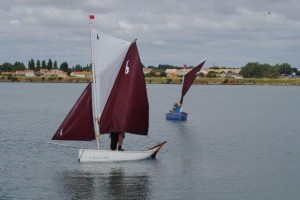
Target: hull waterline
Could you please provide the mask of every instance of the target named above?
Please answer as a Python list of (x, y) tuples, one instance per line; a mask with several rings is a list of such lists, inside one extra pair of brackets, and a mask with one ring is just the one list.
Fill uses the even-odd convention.
[(141, 160), (151, 158), (155, 159), (156, 155), (158, 152), (166, 142), (167, 141), (165, 141), (147, 150), (141, 151), (114, 151), (108, 150), (88, 149), (79, 149), (79, 162), (111, 162), (128, 161)]
[(183, 121), (187, 120), (187, 113), (183, 112), (168, 112), (170, 113), (166, 113), (166, 120), (172, 120)]

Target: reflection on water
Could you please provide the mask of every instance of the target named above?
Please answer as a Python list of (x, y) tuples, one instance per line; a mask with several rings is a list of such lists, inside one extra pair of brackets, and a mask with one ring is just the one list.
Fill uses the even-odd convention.
[(110, 173), (109, 172), (108, 183), (108, 190), (107, 190), (109, 199), (150, 199), (149, 184), (149, 177), (145, 175), (133, 176), (126, 176), (123, 171), (122, 169), (112, 169)]
[(69, 170), (61, 172), (57, 178), (58, 185), (60, 185), (60, 193), (68, 199), (131, 199), (150, 199), (151, 195), (150, 186), (149, 176), (142, 173), (137, 173), (127, 172), (123, 166), (107, 168), (107, 165), (103, 165), (104, 168), (99, 167), (99, 164), (89, 164), (87, 165), (81, 165), (79, 169), (72, 171)]
[[(155, 141), (168, 141), (155, 160), (148, 160), (133, 162), (83, 164), (76, 161), (78, 151), (74, 149), (60, 149), (44, 143), (43, 141), (50, 139), (65, 116), (84, 88), (87, 84), (74, 84), (0, 83), (0, 150), (1, 154), (0, 171), (0, 199), (38, 200), (43, 199), (89, 199), (146, 199), (173, 200), (186, 199), (190, 200), (207, 199), (221, 200), (226, 199), (236, 200), (269, 199), (275, 200), (290, 199), (300, 199), (300, 177), (299, 173), (300, 163), (300, 129), (299, 124), (300, 102), (299, 87), (231, 86), (193, 86), (185, 98), (184, 110), (188, 113), (188, 120), (184, 122), (174, 122), (165, 120), (165, 114), (181, 89), (180, 85), (149, 85), (148, 89), (150, 108), (149, 136)], [(145, 137), (126, 134), (125, 150), (143, 149), (153, 145), (153, 141)], [(101, 144), (109, 146), (109, 138), (104, 136)], [(94, 146), (94, 142), (88, 145)]]
[(60, 193), (65, 194), (72, 199), (83, 199), (83, 197), (87, 199), (91, 199), (94, 195), (94, 189), (95, 191), (94, 185), (94, 181), (95, 177), (92, 176), (91, 173), (87, 173), (80, 171), (63, 171), (58, 178), (58, 182), (60, 186), (61, 185), (60, 189), (64, 190)]
[(178, 121), (166, 120), (167, 125), (172, 129), (173, 129), (173, 132), (176, 133), (180, 134), (184, 134), (188, 133), (188, 132), (191, 127), (187, 126), (187, 122), (185, 121)]

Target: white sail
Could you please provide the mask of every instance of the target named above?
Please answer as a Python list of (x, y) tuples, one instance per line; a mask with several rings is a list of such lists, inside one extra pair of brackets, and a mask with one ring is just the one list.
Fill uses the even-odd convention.
[(93, 29), (92, 32), (92, 45), (94, 57), (95, 73), (96, 90), (98, 110), (97, 114), (101, 115), (102, 112), (117, 76), (125, 56), (131, 43), (97, 31)]

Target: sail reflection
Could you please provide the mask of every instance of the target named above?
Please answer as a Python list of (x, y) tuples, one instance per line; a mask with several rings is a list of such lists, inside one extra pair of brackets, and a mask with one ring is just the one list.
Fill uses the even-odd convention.
[(149, 182), (149, 178), (147, 175), (129, 176), (125, 175), (122, 169), (113, 169), (110, 173), (108, 179), (108, 191), (107, 189), (109, 199), (150, 199)]
[(189, 122), (185, 121), (176, 121), (168, 120), (170, 121), (165, 121), (170, 125), (170, 129), (172, 129), (172, 132), (178, 132), (178, 134), (185, 134), (189, 133), (189, 132), (191, 128), (192, 127), (190, 127), (186, 124)]
[(111, 168), (108, 170), (101, 170), (98, 166), (96, 170), (87, 170), (91, 167), (73, 171), (65, 171), (59, 174), (58, 180), (58, 184), (61, 191), (57, 191), (63, 196), (67, 199), (111, 199), (124, 199), (122, 200), (131, 199), (151, 199), (151, 188), (150, 183), (149, 176), (142, 173), (135, 173), (129, 172), (127, 173), (123, 167)]

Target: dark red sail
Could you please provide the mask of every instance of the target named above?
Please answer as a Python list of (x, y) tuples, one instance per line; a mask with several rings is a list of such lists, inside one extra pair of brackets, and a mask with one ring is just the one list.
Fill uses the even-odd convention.
[(184, 82), (183, 82), (181, 98), (180, 102), (182, 105), (183, 101), (183, 98), (189, 89), (193, 82), (197, 76), (199, 72), (203, 66), (205, 62), (204, 60), (202, 63), (195, 67), (184, 76)]
[(102, 113), (100, 120), (100, 133), (124, 132), (142, 135), (147, 135), (148, 131), (149, 122), (149, 109), (148, 100), (145, 81), (142, 69), (142, 65), (140, 59), (136, 43), (133, 43), (130, 47), (125, 57), (117, 77)]
[(93, 122), (92, 103), (91, 86), (91, 82), (85, 89), (71, 110), (57, 131), (53, 137), (52, 140), (78, 140), (85, 141), (94, 140), (95, 138)]

